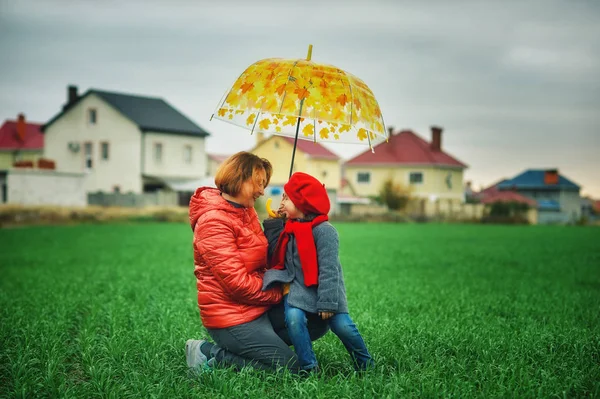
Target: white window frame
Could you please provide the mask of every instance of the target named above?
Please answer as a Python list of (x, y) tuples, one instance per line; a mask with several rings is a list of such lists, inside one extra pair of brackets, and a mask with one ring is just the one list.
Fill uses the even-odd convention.
[(153, 158), (156, 163), (161, 163), (163, 162), (164, 148), (163, 144), (160, 142), (155, 142), (153, 148)]
[[(106, 161), (110, 160), (110, 143), (106, 141), (102, 141), (104, 142), (100, 142), (100, 160)], [(104, 148), (106, 148), (106, 157), (104, 157)]]
[[(83, 143), (83, 148), (84, 168), (87, 170), (92, 170), (93, 168), (93, 143), (88, 141)], [(89, 148), (89, 151), (86, 150)]]
[(185, 164), (192, 164), (193, 158), (193, 149), (192, 145), (186, 144), (183, 149), (183, 160)]
[(98, 120), (98, 113), (96, 108), (88, 108), (87, 112), (87, 116), (88, 124), (91, 125), (96, 125)]

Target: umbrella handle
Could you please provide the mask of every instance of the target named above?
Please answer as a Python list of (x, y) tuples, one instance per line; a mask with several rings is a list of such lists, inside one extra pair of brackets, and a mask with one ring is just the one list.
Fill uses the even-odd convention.
[(274, 218), (276, 218), (278, 217), (277, 213), (274, 212), (271, 207), (272, 199), (273, 198), (268, 198), (266, 202), (266, 208), (268, 215)]

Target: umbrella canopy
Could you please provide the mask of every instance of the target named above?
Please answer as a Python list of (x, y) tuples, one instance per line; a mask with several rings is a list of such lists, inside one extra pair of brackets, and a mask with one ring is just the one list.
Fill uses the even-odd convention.
[(312, 45), (310, 45), (307, 59), (289, 59), (271, 58), (258, 61), (247, 68), (234, 83), (221, 100), (213, 117), (253, 131), (281, 135), (319, 142), (362, 143), (371, 146), (387, 139), (387, 134), (379, 105), (369, 87), (359, 78), (334, 66), (311, 62)]

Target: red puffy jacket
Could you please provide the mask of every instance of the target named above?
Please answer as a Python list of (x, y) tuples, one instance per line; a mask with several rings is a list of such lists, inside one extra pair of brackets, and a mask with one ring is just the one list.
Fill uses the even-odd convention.
[(202, 187), (197, 190), (190, 200), (189, 214), (191, 226), (194, 232), (193, 244), (195, 269), (194, 273), (197, 279), (198, 301), (202, 323), (207, 328), (224, 328), (242, 324), (256, 319), (268, 310), (270, 306), (281, 301), (282, 295), (280, 287), (262, 292), (263, 276), (267, 262), (267, 242), (260, 225), (256, 211), (252, 208), (236, 208), (226, 201), (215, 188)]

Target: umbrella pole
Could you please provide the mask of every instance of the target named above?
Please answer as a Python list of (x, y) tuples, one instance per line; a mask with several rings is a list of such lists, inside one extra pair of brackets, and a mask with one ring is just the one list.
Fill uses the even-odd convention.
[(291, 163), (290, 167), (289, 178), (291, 178), (293, 172), (293, 168), (298, 138), (299, 130), (301, 119), (300, 114), (301, 116), (303, 105), (304, 99), (302, 99), (300, 103), (300, 107), (299, 114), (296, 127), (295, 137), (292, 155)]

